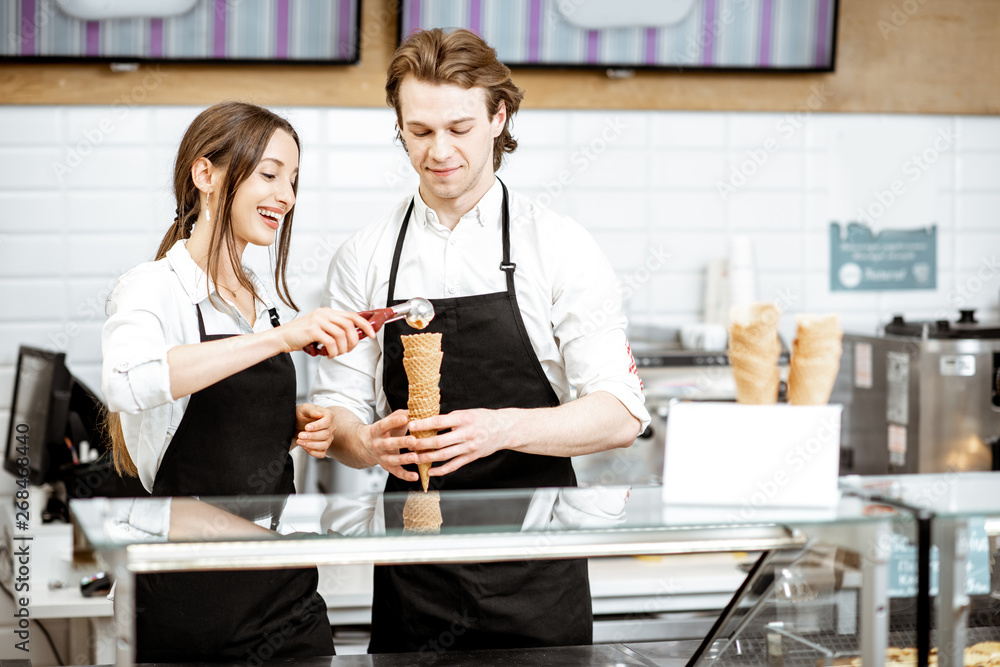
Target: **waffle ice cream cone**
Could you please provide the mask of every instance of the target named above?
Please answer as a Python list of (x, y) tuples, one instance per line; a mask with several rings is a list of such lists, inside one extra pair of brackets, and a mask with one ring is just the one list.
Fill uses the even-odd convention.
[[(438, 415), (440, 410), (440, 392), (439, 388), (440, 370), (443, 354), (441, 350), (441, 334), (428, 334), (409, 335), (401, 337), (404, 349), (403, 365), (408, 378), (408, 410), (410, 420), (424, 419)], [(423, 490), (428, 492), (430, 463), (419, 463), (418, 470)], [(435, 436), (438, 431), (412, 431), (414, 437), (423, 438)], [(438, 509), (438, 527), (440, 524), (440, 513)], [(411, 506), (409, 498), (405, 507)], [(404, 525), (406, 513), (404, 509)]]
[(427, 492), (425, 488), (425, 493), (409, 492), (403, 511), (403, 533), (439, 533), (443, 521), (440, 506), (440, 496), (438, 490)]
[(824, 405), (828, 403), (839, 369), (842, 347), (843, 334), (838, 315), (832, 314), (827, 316), (805, 315), (797, 316), (797, 332), (792, 351), (791, 365), (788, 384), (788, 401), (794, 405)]
[(728, 353), (736, 386), (737, 402), (745, 404), (773, 404), (777, 402), (780, 379), (778, 364), (781, 348), (778, 332), (780, 312), (773, 304), (764, 303), (733, 307), (730, 312), (729, 345)]

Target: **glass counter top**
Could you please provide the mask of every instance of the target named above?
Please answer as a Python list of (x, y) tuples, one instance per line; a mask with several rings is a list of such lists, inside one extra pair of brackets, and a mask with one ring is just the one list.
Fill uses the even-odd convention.
[[(108, 553), (126, 551), (130, 569), (137, 572), (183, 569), (215, 569), (326, 564), (452, 562), (479, 562), (531, 558), (553, 558), (695, 553), (798, 548), (806, 544), (810, 525), (912, 523), (910, 513), (845, 494), (833, 508), (775, 508), (749, 500), (741, 506), (700, 506), (663, 503), (660, 486), (526, 489), (522, 490), (389, 493), (352, 496), (303, 494), (284, 497), (97, 499), (70, 501), (75, 520), (93, 549)], [(169, 535), (148, 531), (149, 525), (164, 525), (169, 511)]]
[(840, 489), (854, 489), (877, 493), (887, 498), (891, 498), (912, 506), (930, 511), (940, 518), (987, 517), (1000, 517), (1000, 472), (955, 472), (931, 474), (884, 476), (847, 476), (840, 479)]

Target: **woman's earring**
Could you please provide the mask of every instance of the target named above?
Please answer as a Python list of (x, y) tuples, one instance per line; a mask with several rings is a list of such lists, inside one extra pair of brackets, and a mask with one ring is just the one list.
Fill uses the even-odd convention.
[(211, 221), (210, 214), (210, 204), (209, 206), (211, 191), (206, 193), (206, 209), (205, 213), (206, 217), (206, 221)]

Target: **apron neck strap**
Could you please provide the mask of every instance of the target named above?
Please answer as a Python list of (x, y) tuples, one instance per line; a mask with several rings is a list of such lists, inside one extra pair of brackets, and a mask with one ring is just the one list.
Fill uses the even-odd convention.
[[(508, 294), (514, 294), (514, 273), (517, 264), (510, 262), (510, 221), (508, 197), (508, 190), (503, 182), (498, 178), (502, 188), (502, 248), (503, 254), (500, 269), (506, 273), (507, 290)], [(396, 279), (405, 236), (410, 218), (414, 209), (415, 197), (411, 201), (406, 211), (396, 242), (390, 272), (386, 306), (390, 308), (395, 298)]]

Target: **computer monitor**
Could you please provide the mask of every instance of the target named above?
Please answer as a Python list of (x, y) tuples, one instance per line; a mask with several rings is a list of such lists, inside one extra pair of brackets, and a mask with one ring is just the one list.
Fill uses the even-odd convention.
[(16, 460), (23, 455), (18, 452), (18, 436), (27, 435), (29, 466), (29, 483), (40, 485), (52, 479), (55, 473), (52, 466), (51, 451), (55, 446), (68, 451), (64, 443), (67, 415), (73, 380), (65, 364), (65, 354), (21, 345), (19, 352), (7, 440), (4, 469), (19, 477), (21, 472)]

